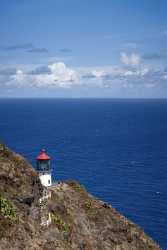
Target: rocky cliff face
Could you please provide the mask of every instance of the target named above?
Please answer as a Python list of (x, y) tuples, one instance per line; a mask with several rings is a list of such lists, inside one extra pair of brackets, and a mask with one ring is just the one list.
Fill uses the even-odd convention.
[[(28, 162), (22, 157), (14, 153), (3, 145), (0, 145), (0, 250), (12, 249), (29, 250), (51, 250), (55, 249), (62, 250), (125, 250), (160, 249), (140, 228), (128, 220), (109, 205), (100, 201), (87, 193), (85, 189), (76, 182), (72, 181), (60, 183), (51, 187), (47, 190), (43, 189), (36, 173)], [(51, 218), (51, 223), (48, 225), (40, 223), (47, 218)], [(40, 199), (45, 194), (49, 194), (45, 199)]]

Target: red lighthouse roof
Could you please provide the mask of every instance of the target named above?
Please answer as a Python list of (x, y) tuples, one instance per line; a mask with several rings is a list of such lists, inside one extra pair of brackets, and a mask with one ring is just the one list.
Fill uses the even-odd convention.
[(50, 158), (46, 153), (45, 149), (42, 149), (40, 153), (36, 158), (36, 160), (50, 160)]

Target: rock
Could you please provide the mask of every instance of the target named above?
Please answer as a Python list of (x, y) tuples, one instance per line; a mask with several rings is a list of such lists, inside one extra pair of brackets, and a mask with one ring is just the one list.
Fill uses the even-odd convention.
[[(157, 250), (161, 248), (143, 232), (143, 230), (120, 214), (110, 205), (101, 201), (86, 192), (84, 187), (75, 181), (61, 182), (51, 186), (47, 191), (52, 195), (45, 199), (40, 200), (45, 191), (41, 185), (37, 174), (29, 163), (24, 158), (8, 149), (6, 146), (0, 144), (0, 196), (3, 203), (3, 207), (0, 203), (0, 250), (56, 250), (140, 250)], [(51, 224), (41, 225), (41, 221), (47, 220), (51, 217)]]

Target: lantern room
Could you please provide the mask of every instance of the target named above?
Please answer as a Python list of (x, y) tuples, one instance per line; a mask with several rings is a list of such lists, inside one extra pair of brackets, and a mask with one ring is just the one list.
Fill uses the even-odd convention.
[(49, 171), (51, 170), (50, 163), (50, 158), (46, 153), (45, 149), (42, 149), (39, 155), (38, 155), (36, 159), (37, 161), (37, 171)]

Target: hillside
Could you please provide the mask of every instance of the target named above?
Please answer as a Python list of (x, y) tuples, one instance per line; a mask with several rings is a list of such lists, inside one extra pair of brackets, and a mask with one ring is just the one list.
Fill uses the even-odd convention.
[[(41, 185), (37, 174), (30, 164), (24, 158), (8, 149), (5, 145), (0, 145), (0, 237), (0, 250), (12, 249), (15, 250), (51, 250), (55, 249), (60, 250), (123, 250), (143, 250), (160, 249), (158, 245), (151, 240), (140, 228), (120, 214), (113, 208), (109, 205), (97, 199), (91, 195), (78, 183), (74, 181), (61, 182), (46, 190)], [(48, 218), (50, 223), (45, 223)], [(42, 200), (43, 194), (45, 196)]]

